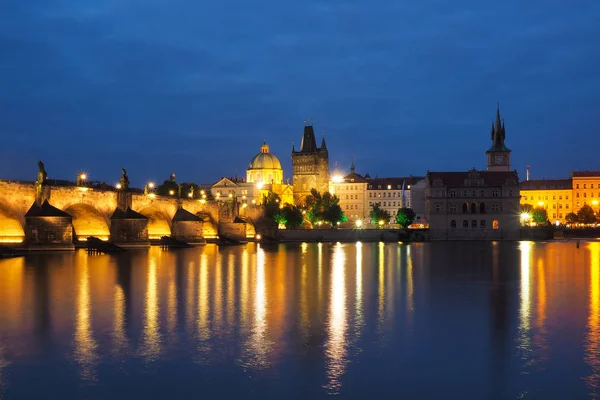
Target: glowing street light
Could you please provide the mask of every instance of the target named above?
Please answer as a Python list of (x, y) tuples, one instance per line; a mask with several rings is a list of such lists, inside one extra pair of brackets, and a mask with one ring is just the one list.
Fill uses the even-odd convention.
[(77, 186), (83, 186), (85, 182), (86, 178), (87, 180), (87, 175), (84, 173), (79, 173), (77, 177)]
[(334, 175), (332, 178), (332, 182), (336, 183), (340, 183), (343, 182), (343, 176), (339, 175)]
[(118, 182), (115, 186), (116, 189), (120, 190), (122, 187), (123, 186), (119, 183)]
[(385, 222), (383, 220), (379, 220), (378, 223), (380, 226), (383, 226)]
[(173, 196), (175, 194), (174, 190), (169, 190), (169, 195)]
[(538, 201), (538, 206), (540, 206), (540, 207), (544, 205), (544, 202), (540, 201), (539, 203)]
[(359, 228), (362, 226), (362, 220), (356, 220), (355, 223), (356, 227)]
[(258, 182), (256, 186), (259, 190), (263, 188), (264, 187), (264, 183), (265, 182), (262, 181)]
[(592, 205), (597, 206), (599, 204), (598, 200), (592, 200)]
[(155, 185), (153, 182), (148, 182), (148, 188), (150, 189), (154, 189)]

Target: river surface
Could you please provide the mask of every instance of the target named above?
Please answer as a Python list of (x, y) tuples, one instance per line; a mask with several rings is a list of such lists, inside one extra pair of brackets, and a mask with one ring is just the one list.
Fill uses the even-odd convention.
[(214, 245), (166, 252), (156, 247), (114, 255), (89, 255), (84, 251), (40, 254), (0, 261), (0, 399), (133, 399), (244, 398), (307, 399), (331, 397), (385, 399), (409, 398), (414, 399), (587, 399), (600, 397), (600, 242), (535, 243), (496, 243), (456, 242), (412, 244), (379, 243), (256, 245), (220, 247)]

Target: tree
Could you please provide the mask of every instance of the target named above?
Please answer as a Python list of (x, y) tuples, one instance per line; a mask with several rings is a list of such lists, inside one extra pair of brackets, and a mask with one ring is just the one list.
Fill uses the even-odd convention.
[(570, 224), (575, 224), (579, 222), (578, 215), (573, 212), (571, 212), (567, 214), (565, 218), (567, 223)]
[(276, 215), (275, 220), (279, 223), (284, 223), (287, 229), (292, 229), (300, 227), (303, 223), (303, 215), (300, 209), (294, 206), (289, 204), (285, 204), (279, 211)]
[(381, 226), (390, 222), (391, 216), (388, 211), (385, 210), (380, 208), (381, 203), (375, 203), (369, 215), (374, 225)]
[(280, 199), (278, 195), (272, 192), (268, 192), (268, 194), (263, 196), (263, 204), (265, 211), (266, 216), (275, 220), (278, 222), (277, 219), (280, 212)]
[(398, 210), (396, 217), (396, 223), (397, 223), (405, 229), (412, 224), (416, 216), (415, 212), (410, 208), (404, 207), (403, 207)]
[(311, 194), (306, 197), (305, 202), (307, 209), (307, 218), (314, 224), (321, 221), (329, 223), (333, 226), (337, 225), (338, 222), (345, 222), (347, 219), (339, 204), (339, 198), (336, 196), (328, 192), (320, 193), (315, 189), (311, 189)]
[(592, 207), (586, 204), (584, 204), (582, 208), (577, 212), (577, 216), (578, 222), (585, 224), (591, 224), (596, 222), (597, 218), (594, 212)]
[(546, 223), (548, 219), (547, 212), (544, 208), (540, 207), (536, 207), (531, 213), (531, 217), (533, 221), (537, 224), (542, 224)]
[(156, 190), (156, 194), (163, 196), (172, 196), (177, 198), (181, 195), (181, 198), (188, 198), (199, 199), (202, 197), (201, 192), (199, 185), (192, 183), (186, 183), (178, 184), (175, 180), (171, 179), (169, 180), (165, 180), (161, 185), (157, 186)]

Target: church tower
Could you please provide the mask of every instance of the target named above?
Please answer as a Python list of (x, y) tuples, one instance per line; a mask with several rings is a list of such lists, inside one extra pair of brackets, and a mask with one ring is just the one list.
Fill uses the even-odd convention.
[(487, 158), (487, 171), (510, 171), (510, 156), (511, 150), (506, 147), (504, 142), (505, 140), (505, 130), (504, 121), (500, 115), (499, 105), (498, 104), (495, 124), (492, 123), (491, 135), (492, 145), (486, 152)]
[(311, 189), (316, 189), (322, 193), (329, 190), (329, 174), (328, 151), (324, 137), (322, 140), (321, 147), (317, 147), (313, 125), (306, 125), (304, 129), (301, 145), (298, 152), (293, 146), (291, 157), (292, 158), (293, 178), (294, 196), (296, 203), (302, 203), (305, 197), (310, 194)]

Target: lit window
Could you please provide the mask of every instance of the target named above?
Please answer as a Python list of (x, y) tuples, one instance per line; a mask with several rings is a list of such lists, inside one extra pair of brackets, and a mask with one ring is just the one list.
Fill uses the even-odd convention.
[(499, 229), (499, 225), (498, 220), (494, 220), (492, 223), (492, 228), (495, 230)]

